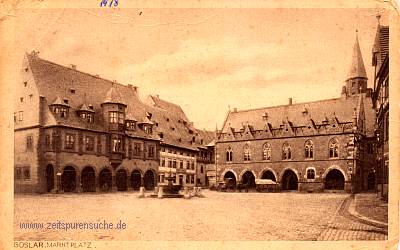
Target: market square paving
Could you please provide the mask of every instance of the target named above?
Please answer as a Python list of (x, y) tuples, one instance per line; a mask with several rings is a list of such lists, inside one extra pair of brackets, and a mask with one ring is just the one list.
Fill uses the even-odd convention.
[[(138, 198), (138, 193), (132, 192), (89, 194), (25, 195), (16, 195), (14, 203), (15, 215), (14, 222), (15, 240), (326, 240), (341, 239), (339, 235), (332, 233), (336, 221), (342, 225), (340, 234), (350, 240), (352, 234), (360, 240), (375, 239), (385, 239), (386, 235), (378, 230), (372, 231), (373, 227), (364, 225), (358, 222), (357, 235), (352, 230), (356, 222), (338, 215), (340, 209), (350, 195), (346, 194), (330, 193), (307, 194), (294, 192), (276, 193), (226, 193), (203, 190), (205, 198), (177, 199)], [(39, 230), (29, 229), (21, 229), (19, 224), (24, 222), (53, 223), (58, 221), (66, 223), (73, 222), (112, 222), (116, 224), (120, 221), (126, 224), (126, 230), (79, 230), (45, 229)], [(147, 197), (152, 193), (146, 193)]]

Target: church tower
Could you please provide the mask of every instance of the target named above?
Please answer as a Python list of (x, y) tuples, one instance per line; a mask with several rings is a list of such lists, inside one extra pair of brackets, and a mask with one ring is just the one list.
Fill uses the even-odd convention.
[(353, 48), (352, 61), (348, 73), (346, 77), (345, 85), (345, 89), (342, 90), (345, 91), (347, 96), (355, 95), (361, 93), (365, 93), (367, 90), (367, 80), (368, 80), (363, 60), (358, 40), (358, 32), (356, 35), (356, 40)]

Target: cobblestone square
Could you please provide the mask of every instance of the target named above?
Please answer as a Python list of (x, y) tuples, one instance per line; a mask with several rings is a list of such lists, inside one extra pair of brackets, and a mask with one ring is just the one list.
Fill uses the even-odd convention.
[[(175, 199), (137, 198), (138, 193), (71, 194), (45, 195), (16, 195), (14, 200), (15, 214), (14, 230), (16, 240), (153, 240), (318, 240), (327, 240), (326, 231), (348, 195), (335, 193), (308, 194), (292, 192), (280, 193), (222, 193), (204, 190), (205, 198)], [(120, 220), (128, 225), (125, 230), (70, 230), (66, 231), (61, 229), (20, 229), (20, 222), (37, 222), (45, 224), (51, 222), (111, 222), (116, 224)], [(324, 232), (323, 238), (319, 236)]]

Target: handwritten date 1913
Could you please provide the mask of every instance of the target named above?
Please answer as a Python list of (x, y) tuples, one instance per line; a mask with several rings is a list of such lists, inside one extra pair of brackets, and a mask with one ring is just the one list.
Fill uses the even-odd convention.
[(110, 7), (115, 6), (113, 7), (117, 7), (119, 2), (118, 0), (101, 0), (100, 4), (100, 8), (101, 7), (107, 6), (108, 1), (109, 3), (108, 7), (109, 6)]

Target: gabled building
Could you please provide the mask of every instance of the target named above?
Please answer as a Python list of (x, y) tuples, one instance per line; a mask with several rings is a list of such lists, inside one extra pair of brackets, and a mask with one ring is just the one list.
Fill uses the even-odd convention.
[(40, 58), (37, 51), (25, 55), (21, 72), (21, 79), (17, 82), (14, 119), (15, 125), (15, 192), (82, 192), (138, 190), (141, 186), (150, 191), (160, 182), (164, 182), (165, 174), (174, 175), (177, 182), (189, 187), (196, 186), (197, 157), (204, 155), (202, 146), (208, 138), (198, 131), (188, 119), (180, 106), (163, 100), (158, 97), (150, 96), (148, 104), (140, 100), (137, 87), (130, 85), (124, 85), (79, 71), (76, 66), (66, 67)]
[(375, 117), (372, 107), (371, 89), (367, 89), (367, 77), (357, 37), (353, 50), (352, 62), (339, 98), (303, 103), (293, 103), (291, 97), (286, 105), (245, 110), (234, 110), (228, 112), (222, 130), (219, 134), (216, 144), (217, 164), (216, 176), (217, 182), (228, 178), (250, 187), (255, 187), (255, 179), (270, 179), (276, 182), (281, 190), (319, 191), (326, 190), (343, 190), (347, 192), (356, 192), (368, 188), (368, 176), (374, 173), (374, 158), (373, 151), (366, 148), (373, 147), (374, 132), (373, 127)]
[(160, 139), (160, 157), (159, 182), (166, 183), (165, 176), (175, 176), (174, 183), (190, 187), (199, 186), (203, 186), (205, 182), (203, 174), (204, 172), (204, 162), (210, 154), (208, 150), (204, 146), (209, 139), (208, 134), (197, 129), (193, 126), (180, 106), (162, 99), (158, 95), (154, 96), (150, 95), (145, 102), (153, 109), (150, 109), (152, 120), (155, 124), (154, 130)]
[(37, 51), (25, 55), (21, 72), (21, 79), (16, 84), (17, 96), (15, 106), (15, 192), (65, 192), (126, 190), (137, 189), (142, 186), (151, 190), (157, 183), (160, 141), (157, 135), (152, 132), (153, 124), (147, 120), (146, 106), (139, 100), (137, 88), (131, 85), (126, 86), (79, 71), (76, 66), (66, 67), (40, 58)]
[(387, 199), (388, 195), (389, 153), (389, 27), (380, 25), (378, 15), (378, 25), (374, 45), (372, 51), (372, 64), (374, 67), (374, 85), (373, 104), (376, 111), (376, 118), (375, 127), (376, 131), (377, 159), (377, 168), (378, 180), (377, 184), (378, 192), (382, 198)]

